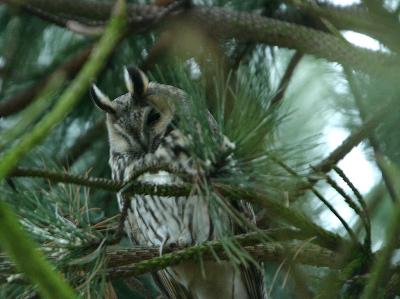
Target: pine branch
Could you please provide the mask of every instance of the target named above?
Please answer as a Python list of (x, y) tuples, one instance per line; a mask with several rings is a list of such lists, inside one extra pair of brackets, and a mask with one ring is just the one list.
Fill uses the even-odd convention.
[[(309, 184), (308, 188), (309, 188), (318, 199), (333, 213), (342, 224), (345, 229), (348, 233), (352, 240), (354, 244), (358, 244), (357, 238), (355, 234), (351, 228), (348, 224), (332, 205), (331, 205), (319, 191), (313, 187), (313, 181), (311, 181), (309, 177), (306, 182), (305, 180), (304, 182), (303, 180), (304, 184)], [(274, 161), (284, 169), (291, 175), (296, 177), (297, 178), (301, 179), (302, 178), (298, 173), (285, 163), (275, 158), (273, 158)]]
[(359, 214), (362, 222), (364, 225), (366, 232), (365, 244), (367, 248), (370, 248), (371, 244), (371, 223), (367, 205), (363, 197), (359, 191), (345, 174), (339, 167), (335, 166), (334, 170), (349, 187), (353, 192), (356, 197), (358, 202), (360, 206), (360, 210)]
[(370, 218), (368, 214), (368, 207), (361, 193), (354, 185), (351, 181), (346, 175), (342, 169), (337, 166), (336, 165), (333, 169), (340, 177), (349, 187), (353, 192), (357, 199), (359, 204), (363, 210), (363, 213), (365, 213), (366, 220), (370, 223)]
[[(384, 53), (375, 52), (350, 45), (342, 39), (320, 31), (301, 26), (254, 14), (237, 12), (223, 8), (211, 7), (193, 6), (190, 10), (184, 11), (183, 15), (186, 20), (221, 38), (234, 38), (242, 42), (264, 43), (293, 49), (345, 65), (350, 66), (355, 69), (370, 73), (390, 72), (394, 74), (400, 65), (400, 58)], [(67, 0), (55, 0), (51, 1), (41, 0), (31, 0), (27, 1), (15, 0), (3, 0), (7, 3), (14, 5), (20, 5), (32, 13), (36, 10), (52, 15), (64, 16), (70, 19), (74, 19), (101, 22), (108, 18), (111, 7), (111, 2), (95, 2), (82, 0), (77, 3), (72, 4)], [(129, 25), (135, 32), (148, 30), (159, 24), (160, 16), (166, 13), (167, 8), (155, 6), (131, 4), (128, 9)]]
[[(122, 0), (117, 2), (115, 13), (112, 17), (108, 27), (89, 59), (77, 77), (61, 96), (58, 102), (52, 110), (34, 127), (32, 131), (24, 135), (19, 143), (4, 154), (0, 163), (0, 180), (5, 178), (7, 175), (24, 156), (36, 145), (46, 137), (53, 127), (63, 119), (78, 101), (79, 99), (88, 88), (92, 79), (99, 71), (111, 53), (115, 45), (120, 41), (126, 27), (125, 12), (125, 4)], [(0, 244), (5, 251), (14, 261), (21, 272), (25, 273), (32, 282), (38, 285), (39, 291), (44, 298), (63, 298), (67, 299), (76, 298), (72, 290), (59, 274), (54, 271), (51, 266), (36, 249), (34, 243), (29, 237), (21, 228), (16, 217), (6, 203), (2, 200), (0, 203)]]
[[(299, 230), (297, 229), (283, 228), (261, 230), (258, 232), (253, 232), (231, 236), (239, 245), (248, 247), (260, 245), (267, 240), (270, 242), (282, 242), (298, 240), (307, 240), (308, 236)], [(118, 248), (108, 247), (107, 254), (110, 258), (110, 266), (119, 266), (139, 262), (143, 260), (151, 259), (160, 255), (160, 251), (159, 247), (133, 246), (135, 247), (123, 248)], [(171, 247), (165, 246), (163, 249), (163, 253), (172, 253), (176, 251), (180, 251), (199, 246), (198, 245), (187, 247), (175, 245)], [(221, 245), (221, 241), (215, 240), (211, 241), (208, 241), (200, 245), (212, 246), (216, 245), (217, 247)], [(127, 253), (131, 257), (129, 258), (124, 257), (118, 253)], [(97, 244), (90, 244), (90, 248), (95, 248), (99, 245)]]
[[(314, 249), (327, 258), (324, 260), (315, 259), (311, 256), (307, 256), (298, 260), (293, 258), (293, 263), (298, 261), (317, 266), (335, 268), (340, 266), (339, 259), (336, 253), (322, 248), (318, 249), (318, 245), (308, 244), (308, 236), (299, 230), (288, 228), (281, 228), (279, 229), (272, 229), (233, 236), (232, 238), (241, 246), (246, 248), (250, 254), (259, 260), (264, 260), (268, 259), (275, 260), (283, 256), (282, 251), (289, 248), (286, 257), (291, 255), (297, 257), (297, 253), (301, 253), (305, 243), (309, 245), (308, 249)], [(107, 264), (106, 268), (112, 269), (133, 264), (134, 263), (139, 264), (144, 261), (147, 266), (153, 263), (148, 261), (156, 259), (155, 264), (159, 263), (157, 259), (160, 255), (160, 251), (159, 247), (155, 247), (135, 246), (127, 248), (120, 248), (111, 246), (106, 249)], [(206, 242), (202, 244), (189, 247), (178, 246), (168, 247), (164, 247), (162, 259), (167, 254), (173, 255), (172, 260), (177, 263), (181, 262), (181, 257), (191, 259), (186, 254), (192, 254), (198, 257), (200, 252), (205, 258), (212, 259), (215, 253), (223, 259), (228, 259), (228, 256), (224, 255), (224, 249), (222, 245), (222, 241), (215, 240)], [(6, 280), (7, 276), (15, 274), (14, 265), (4, 257), (0, 256), (0, 265), (1, 273), (0, 280)], [(89, 252), (89, 255), (103, 242), (99, 240), (98, 242), (88, 244), (85, 248), (83, 252)], [(79, 262), (73, 260), (68, 264), (80, 265), (84, 264), (84, 260), (92, 260), (84, 257), (78, 258)], [(299, 240), (299, 244), (288, 243), (295, 240)], [(290, 254), (291, 249), (295, 250), (296, 254)], [(147, 270), (140, 270), (146, 272), (153, 271), (151, 268)], [(107, 270), (112, 277), (113, 275), (112, 270)], [(54, 255), (51, 259), (57, 259)], [(270, 240), (267, 244), (265, 240)], [(304, 239), (307, 243), (302, 242)], [(276, 255), (272, 255), (275, 251)]]
[(371, 243), (371, 229), (368, 216), (366, 214), (364, 210), (356, 204), (352, 197), (347, 194), (329, 175), (325, 175), (326, 181), (338, 194), (340, 194), (349, 207), (359, 216), (363, 223), (365, 228), (366, 234), (366, 242), (365, 246), (369, 250)]
[[(196, 262), (200, 258), (211, 259), (215, 259), (213, 252), (217, 254), (220, 259), (229, 259), (224, 253), (224, 249), (220, 241), (211, 241), (203, 244), (179, 250), (159, 256), (159, 248), (155, 248), (150, 251), (146, 250), (145, 255), (152, 258), (143, 260), (143, 258), (137, 256), (138, 252), (131, 248), (124, 250), (115, 250), (107, 252), (110, 267), (108, 267), (107, 272), (111, 277), (116, 278), (139, 275), (144, 273), (157, 271), (190, 260)], [(332, 251), (310, 244), (306, 245), (282, 244), (274, 242), (275, 243), (268, 243), (243, 247), (250, 255), (260, 261), (281, 261), (289, 257), (295, 260), (295, 262), (319, 267), (328, 267), (334, 269), (340, 267), (340, 259)], [(113, 263), (121, 264), (122, 265), (112, 267)]]
[(225, 192), (226, 196), (240, 200), (244, 200), (265, 209), (276, 219), (284, 220), (307, 233), (311, 237), (317, 237), (317, 242), (322, 246), (336, 251), (339, 247), (344, 245), (346, 241), (336, 234), (328, 231), (311, 221), (310, 221), (306, 215), (293, 209), (287, 207), (279, 201), (270, 199), (263, 195), (255, 192), (240, 190), (234, 190), (230, 187), (223, 186), (219, 186), (223, 194)]
[[(116, 192), (123, 192), (127, 194), (136, 194), (160, 196), (189, 196), (191, 188), (187, 185), (180, 186), (160, 185), (154, 185), (132, 181), (126, 184), (119, 182), (105, 179), (85, 177), (45, 170), (29, 169), (18, 168), (12, 174), (12, 176), (28, 176), (45, 178), (53, 182), (60, 182), (69, 183)], [(270, 211), (276, 218), (280, 218), (297, 227), (303, 229), (310, 236), (317, 236), (320, 240), (320, 244), (331, 249), (336, 249), (345, 241), (337, 235), (327, 231), (309, 220), (306, 216), (287, 207), (276, 200), (272, 200), (259, 193), (241, 190), (233, 190), (231, 186), (215, 183), (212, 185), (222, 194), (227, 196), (232, 199), (244, 200), (257, 205)], [(149, 167), (139, 171), (133, 175), (133, 179), (143, 173), (148, 171)]]
[[(146, 183), (139, 183), (134, 181), (130, 181), (127, 183), (101, 178), (91, 177), (80, 175), (75, 175), (63, 172), (45, 170), (28, 168), (17, 168), (11, 172), (10, 177), (30, 177), (43, 178), (55, 183), (63, 183), (74, 184), (82, 186), (114, 192), (123, 192), (129, 194), (138, 194), (164, 196), (187, 196), (190, 192), (190, 188), (186, 186), (154, 185)], [(141, 170), (133, 174), (133, 179), (141, 174), (145, 172), (157, 170), (165, 170), (165, 167), (161, 166), (155, 167), (151, 166)]]

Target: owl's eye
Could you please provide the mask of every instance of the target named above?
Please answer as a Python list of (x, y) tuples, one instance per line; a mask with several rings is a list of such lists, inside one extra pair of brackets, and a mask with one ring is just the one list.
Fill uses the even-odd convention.
[(161, 114), (157, 111), (155, 109), (151, 109), (147, 117), (146, 124), (149, 126), (151, 126), (158, 122), (158, 121), (161, 117)]

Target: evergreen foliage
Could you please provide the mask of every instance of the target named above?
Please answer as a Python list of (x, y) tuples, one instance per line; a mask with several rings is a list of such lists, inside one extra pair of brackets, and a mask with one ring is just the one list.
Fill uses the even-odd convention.
[[(155, 298), (159, 295), (148, 273), (191, 259), (198, 261), (227, 259), (236, 265), (251, 263), (265, 271), (267, 292), (273, 298), (394, 298), (400, 295), (400, 271), (398, 255), (400, 235), (399, 163), (400, 157), (398, 131), (399, 113), (397, 76), (400, 67), (398, 33), (399, 2), (363, 2), (341, 7), (323, 2), (211, 0), (203, 1), (122, 1), (113, 2), (78, 0), (73, 5), (67, 0), (4, 0), (0, 12), (0, 298)], [(129, 182), (111, 181), (108, 163), (108, 147), (103, 116), (89, 100), (89, 85), (94, 82), (112, 98), (126, 93), (122, 69), (131, 64), (139, 66), (154, 81), (179, 87), (188, 95), (188, 106), (178, 106), (178, 124), (190, 141), (189, 152), (198, 171), (196, 176), (178, 173), (184, 180), (184, 186), (176, 187), (138, 183), (138, 176), (150, 170), (170, 170), (166, 164), (138, 170)], [(197, 195), (208, 203), (220, 239), (188, 248), (167, 248), (161, 257), (158, 248), (133, 247), (122, 232), (123, 214), (118, 209), (115, 193), (121, 190), (127, 193), (158, 195)], [(354, 46), (343, 38), (344, 31), (353, 31), (373, 37), (380, 45), (374, 52)], [(257, 226), (235, 208), (241, 199), (253, 205), (256, 213)], [(233, 232), (226, 224), (228, 215), (232, 220)]]

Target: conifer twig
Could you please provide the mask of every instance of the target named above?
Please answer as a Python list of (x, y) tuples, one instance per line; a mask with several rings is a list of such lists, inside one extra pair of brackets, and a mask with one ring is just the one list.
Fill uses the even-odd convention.
[(342, 170), (337, 166), (336, 165), (333, 169), (351, 189), (356, 197), (361, 208), (360, 212), (359, 210), (359, 215), (361, 220), (365, 227), (366, 233), (366, 239), (365, 239), (367, 248), (368, 247), (370, 247), (371, 243), (371, 224), (369, 215), (368, 208), (363, 197), (359, 191), (350, 180)]
[[(308, 178), (309, 186), (310, 184), (309, 188), (318, 199), (335, 215), (342, 224), (345, 229), (348, 233), (352, 240), (353, 240), (354, 244), (358, 244), (357, 238), (354, 232), (348, 224), (332, 205), (328, 202), (320, 192), (313, 187), (313, 185), (312, 181)], [(279, 160), (274, 157), (272, 157), (273, 160), (290, 174), (298, 178), (302, 177), (288, 165), (282, 161)]]
[(353, 192), (357, 199), (359, 203), (359, 204), (364, 211), (365, 215), (367, 218), (368, 222), (370, 222), (369, 216), (368, 213), (368, 208), (366, 203), (361, 193), (354, 185), (346, 175), (343, 170), (339, 167), (338, 166), (334, 166), (333, 169), (349, 187)]
[(366, 244), (365, 244), (367, 248), (370, 248), (371, 242), (371, 233), (369, 221), (368, 217), (365, 213), (363, 209), (358, 206), (354, 201), (330, 176), (326, 174), (325, 177), (328, 184), (334, 189), (335, 189), (338, 194), (340, 194), (349, 207), (359, 216), (361, 220), (364, 225), (366, 234)]
[(260, 193), (237, 189), (233, 190), (232, 186), (225, 186), (218, 184), (213, 184), (220, 189), (220, 192), (233, 199), (244, 200), (268, 210), (273, 217), (279, 219), (284, 220), (296, 227), (301, 229), (310, 236), (316, 236), (318, 244), (330, 249), (335, 250), (346, 241), (338, 235), (328, 231), (311, 221), (302, 213), (289, 208), (283, 204), (275, 200), (273, 200)]

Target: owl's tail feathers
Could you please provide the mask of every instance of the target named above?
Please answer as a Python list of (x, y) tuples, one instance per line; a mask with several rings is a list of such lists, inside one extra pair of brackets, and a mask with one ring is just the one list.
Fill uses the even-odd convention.
[(173, 279), (171, 279), (171, 277), (167, 272), (167, 270), (163, 270), (152, 274), (153, 278), (154, 281), (163, 296), (163, 299), (196, 299), (190, 295), (190, 294), (180, 283)]
[(235, 268), (230, 262), (226, 262), (204, 261), (202, 266), (195, 262), (190, 261), (161, 271), (154, 275), (156, 283), (166, 298), (173, 299), (225, 299), (266, 299), (263, 276), (259, 270), (252, 266)]

